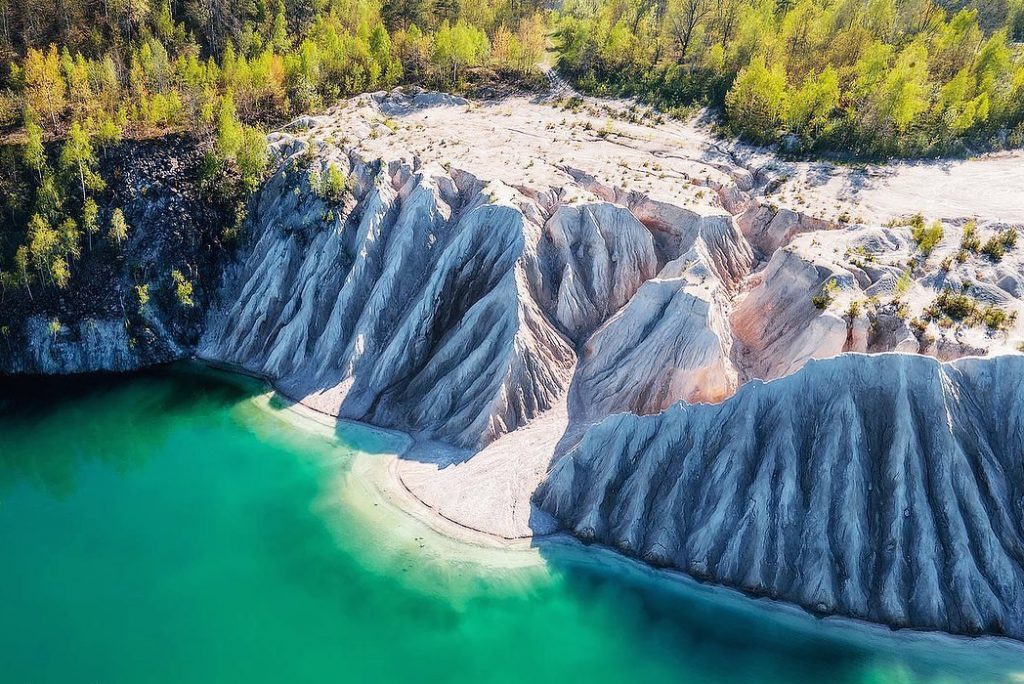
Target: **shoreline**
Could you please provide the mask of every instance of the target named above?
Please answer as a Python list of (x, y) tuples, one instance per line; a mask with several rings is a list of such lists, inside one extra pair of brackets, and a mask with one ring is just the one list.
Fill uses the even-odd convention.
[[(373, 509), (383, 503), (387, 512), (429, 532), (433, 546), (444, 555), (494, 570), (548, 566), (551, 562), (607, 575), (618, 575), (665, 590), (684, 593), (689, 599), (752, 615), (759, 614), (780, 628), (814, 632), (821, 638), (838, 641), (860, 648), (882, 651), (892, 655), (911, 654), (914, 658), (940, 664), (987, 658), (1011, 661), (1016, 665), (1012, 681), (1024, 680), (1024, 642), (995, 635), (972, 636), (889, 626), (842, 615), (818, 615), (792, 603), (746, 593), (735, 588), (700, 581), (678, 570), (652, 566), (599, 544), (585, 544), (563, 531), (518, 538), (507, 538), (455, 522), (418, 497), (402, 480), (397, 470), (404, 453), (421, 443), (406, 433), (356, 421), (336, 418), (287, 396), (291, 403), (281, 406), (272, 405), (274, 395), (284, 396), (269, 379), (250, 373), (240, 374), (262, 381), (267, 391), (251, 398), (260, 409), (295, 428), (314, 432), (353, 450), (349, 486), (370, 500), (376, 499), (368, 509), (359, 511), (369, 525), (379, 525), (388, 514)], [(338, 439), (338, 424), (401, 446), (390, 452), (368, 453)], [(196, 359), (200, 364), (228, 374), (235, 373), (230, 366)], [(397, 539), (399, 533), (383, 525)], [(952, 655), (948, 651), (964, 651)]]

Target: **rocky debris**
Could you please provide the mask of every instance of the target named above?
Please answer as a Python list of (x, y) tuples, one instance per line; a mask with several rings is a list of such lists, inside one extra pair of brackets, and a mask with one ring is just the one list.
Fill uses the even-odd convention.
[(556, 463), (534, 499), (580, 539), (608, 544), (630, 555), (752, 593), (782, 598), (814, 612), (852, 616), (894, 626), (969, 634), (1003, 634), (1024, 639), (1024, 476), (1021, 471), (1024, 358), (964, 359), (945, 366), (921, 356), (851, 355), (809, 363), (800, 371), (778, 381), (746, 384), (731, 399), (716, 405), (678, 404), (656, 416), (615, 415), (589, 430), (577, 446)]

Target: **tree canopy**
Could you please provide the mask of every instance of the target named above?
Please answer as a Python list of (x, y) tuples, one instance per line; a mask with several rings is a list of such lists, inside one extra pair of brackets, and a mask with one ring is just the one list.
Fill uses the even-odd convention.
[(796, 149), (840, 151), (858, 156), (918, 155), (1024, 144), (1024, 4), (1019, 0), (950, 6), (927, 0), (568, 0), (557, 18), (556, 33), (561, 66), (585, 91), (635, 95), (667, 108), (696, 104), (722, 107), (727, 128), (759, 143), (785, 139)]

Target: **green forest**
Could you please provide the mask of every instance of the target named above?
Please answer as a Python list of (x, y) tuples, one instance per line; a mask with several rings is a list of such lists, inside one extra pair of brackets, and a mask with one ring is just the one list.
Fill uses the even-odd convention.
[(568, 0), (556, 24), (561, 68), (586, 92), (637, 96), (665, 108), (707, 105), (721, 107), (726, 131), (756, 142), (784, 141), (786, 150), (803, 152), (817, 150), (871, 158), (959, 153), (974, 150), (1021, 146), (1024, 137), (1024, 4), (1019, 0), (986, 0), (965, 4), (913, 0)]
[(379, 3), (374, 0), (339, 0), (307, 2), (195, 2), (150, 4), (142, 0), (3, 2), (0, 6), (0, 49), (6, 66), (0, 78), (0, 127), (8, 138), (0, 162), (0, 185), (4, 229), (0, 235), (0, 295), (33, 298), (33, 288), (52, 293), (69, 287), (78, 261), (100, 251), (103, 259), (115, 258), (132, 229), (120, 207), (107, 206), (110, 196), (101, 166), (109, 150), (124, 141), (184, 132), (209, 146), (200, 184), (236, 204), (241, 219), (247, 198), (268, 169), (265, 129), (300, 113), (328, 106), (344, 96), (412, 82), (438, 88), (457, 89), (467, 80), (467, 68), (487, 66), (492, 78), (515, 80), (537, 72), (536, 65), (544, 56), (549, 26), (536, 5), (503, 2), (459, 5), (456, 1)]
[(568, 0), (558, 7), (517, 0), (0, 0), (0, 134), (5, 137), (0, 183), (6, 229), (0, 240), (0, 289), (32, 295), (32, 285), (57, 290), (67, 287), (76, 261), (98, 243), (116, 251), (131, 230), (119, 208), (103, 201), (106, 182), (99, 168), (107, 150), (125, 140), (183, 133), (208, 144), (204, 178), (243, 210), (245, 199), (268, 170), (265, 128), (357, 93), (407, 84), (461, 91), (478, 81), (537, 83), (541, 64), (552, 62), (584, 92), (632, 96), (681, 115), (701, 105), (718, 110), (723, 133), (762, 143), (780, 142), (785, 152), (836, 154), (856, 158), (951, 154), (1023, 145), (1024, 133), (1024, 0), (977, 0), (964, 6), (927, 0)]

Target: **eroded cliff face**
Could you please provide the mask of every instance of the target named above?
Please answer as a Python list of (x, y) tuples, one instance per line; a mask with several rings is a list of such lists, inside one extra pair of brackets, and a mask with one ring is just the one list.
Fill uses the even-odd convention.
[[(272, 378), (284, 392), (326, 413), (397, 428), (473, 449), (521, 427), (551, 407), (567, 392), (577, 363), (577, 349), (586, 342), (584, 384), (605, 382), (600, 378), (625, 373), (612, 346), (628, 340), (616, 332), (621, 323), (605, 323), (622, 308), (628, 327), (639, 316), (648, 325), (663, 325), (666, 336), (685, 337), (693, 328), (712, 327), (706, 338), (695, 339), (693, 350), (681, 350), (658, 382), (665, 386), (643, 399), (630, 395), (629, 382), (603, 390), (598, 415), (636, 405), (657, 411), (675, 399), (727, 395), (735, 381), (707, 391), (698, 376), (728, 365), (728, 347), (716, 335), (729, 336), (721, 308), (724, 289), (707, 238), (732, 244), (749, 266), (749, 250), (726, 214), (710, 228), (700, 215), (673, 224), (673, 240), (660, 240), (628, 209), (596, 198), (565, 203), (556, 196), (527, 193), (498, 181), (485, 182), (466, 171), (381, 160), (366, 162), (356, 151), (284, 135), (274, 143), (285, 162), (262, 191), (255, 210), (254, 245), (230, 273), (197, 352), (205, 358), (231, 363)], [(348, 178), (351, 190), (342, 201), (330, 201), (317, 186), (333, 166)], [(692, 321), (675, 314), (692, 308)], [(660, 299), (678, 300), (670, 310)]]
[[(974, 214), (984, 238), (1013, 224), (1001, 201), (986, 215), (984, 202), (940, 219), (946, 232), (930, 255), (921, 252), (906, 219), (916, 208), (891, 200), (883, 217), (859, 222), (808, 206), (799, 194), (818, 178), (799, 166), (789, 177), (742, 150), (724, 150), (692, 126), (639, 123), (631, 111), (589, 101), (584, 112), (517, 100), (485, 106), (431, 93), (362, 96), (271, 136), (279, 170), (261, 191), (248, 230), (248, 246), (226, 276), (197, 351), (200, 356), (262, 373), (294, 399), (331, 414), (411, 432), (418, 444), (394, 469), (406, 489), (455, 525), (513, 539), (564, 527), (582, 538), (719, 583), (794, 602), (814, 611), (854, 616), (898, 626), (1024, 637), (1021, 546), (1019, 356), (962, 361), (948, 367), (922, 356), (844, 354), (900, 351), (946, 359), (1012, 350), (1021, 329), (1016, 319), (1023, 260), (1016, 250), (996, 265), (973, 252), (951, 259)], [(1011, 319), (999, 330), (922, 320), (938, 293), (953, 287), (1004, 307)], [(323, 189), (332, 168), (348, 180), (343, 194)]]
[(849, 355), (809, 364), (796, 374), (772, 382), (746, 384), (732, 399), (716, 405), (677, 405), (656, 416), (615, 415), (595, 427), (557, 463), (537, 493), (537, 501), (583, 540), (602, 542), (648, 562), (679, 568), (694, 576), (755, 593), (784, 599), (818, 612), (848, 615), (900, 627), (1024, 636), (1024, 475), (1020, 464), (1024, 446), (1024, 358), (966, 359), (945, 365), (921, 356), (887, 354), (878, 356)]

